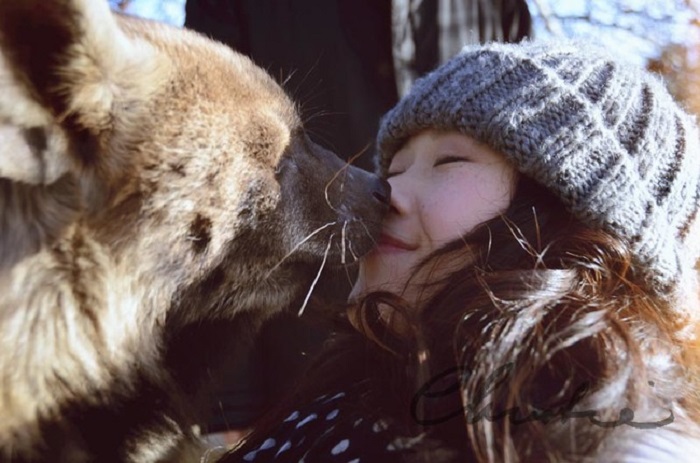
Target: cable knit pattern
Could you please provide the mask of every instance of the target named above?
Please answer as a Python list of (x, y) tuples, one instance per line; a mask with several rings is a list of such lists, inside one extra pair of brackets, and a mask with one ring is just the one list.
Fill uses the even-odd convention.
[(672, 99), (661, 80), (647, 72), (617, 62), (604, 51), (588, 44), (572, 42), (526, 42), (519, 44), (493, 44), (467, 48), (444, 65), (416, 82), (408, 95), (383, 118), (378, 136), (379, 170), (385, 174), (393, 155), (410, 136), (428, 128), (460, 131), (482, 141), (505, 154), (519, 170), (549, 188), (583, 223), (611, 231), (631, 244), (642, 270), (657, 294), (670, 297), (677, 292), (681, 282), (695, 281), (693, 266), (700, 250), (698, 233), (690, 232), (697, 223), (700, 198), (700, 163), (698, 131), (695, 118), (685, 113)]

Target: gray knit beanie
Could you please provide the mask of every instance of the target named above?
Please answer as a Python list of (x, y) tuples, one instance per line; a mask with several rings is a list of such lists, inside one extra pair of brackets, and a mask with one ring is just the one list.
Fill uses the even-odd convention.
[(518, 170), (551, 190), (573, 214), (589, 226), (607, 230), (631, 244), (637, 260), (636, 268), (646, 277), (654, 293), (668, 297), (698, 279), (693, 268), (700, 250), (697, 222), (700, 199), (700, 158), (698, 132), (695, 119), (684, 112), (671, 98), (660, 80), (646, 72), (617, 62), (600, 49), (576, 42), (526, 42), (519, 44), (493, 44), (467, 48), (444, 65), (416, 82), (408, 95), (383, 117), (378, 136), (380, 173), (385, 173), (394, 154), (409, 137), (424, 129), (455, 130), (473, 137), (505, 154)]

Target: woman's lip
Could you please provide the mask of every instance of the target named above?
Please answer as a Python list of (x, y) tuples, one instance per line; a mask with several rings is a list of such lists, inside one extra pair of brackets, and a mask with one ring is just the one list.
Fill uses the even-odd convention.
[(404, 242), (397, 238), (385, 233), (382, 233), (379, 238), (378, 243), (378, 247), (411, 251), (417, 249), (417, 246)]

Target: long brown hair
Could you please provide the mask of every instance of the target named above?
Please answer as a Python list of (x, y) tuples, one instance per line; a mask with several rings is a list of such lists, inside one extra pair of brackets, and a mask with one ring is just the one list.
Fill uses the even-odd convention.
[[(392, 417), (398, 433), (427, 435), (469, 461), (500, 462), (533, 461), (587, 461), (608, 445), (617, 420), (633, 411), (635, 422), (666, 424), (670, 412), (697, 421), (698, 403), (695, 364), (689, 357), (691, 350), (681, 334), (688, 322), (675, 315), (664, 298), (653, 296), (638, 273), (628, 244), (610, 234), (584, 225), (565, 210), (554, 195), (522, 175), (508, 210), (436, 252), (421, 264), (421, 271), (436, 269), (447, 259), (466, 256), (467, 265), (446, 274), (439, 272), (425, 285), (431, 297), (416, 311), (395, 294), (371, 293), (337, 320), (338, 330), (295, 390), (257, 426), (245, 447), (264, 439), (290, 407), (298, 406), (323, 393), (361, 382), (362, 404), (369, 412)], [(400, 336), (387, 327), (379, 313), (379, 305), (392, 307), (411, 329)], [(436, 461), (427, 449), (422, 455), (426, 461)]]

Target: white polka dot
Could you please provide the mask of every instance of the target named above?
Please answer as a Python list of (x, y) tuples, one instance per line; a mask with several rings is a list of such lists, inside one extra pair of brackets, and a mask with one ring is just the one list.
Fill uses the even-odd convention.
[(343, 439), (331, 450), (331, 454), (333, 455), (337, 455), (343, 452), (348, 448), (349, 444), (349, 440), (347, 439)]
[(361, 461), (359, 460), (361, 459), (358, 458), (354, 459), (348, 462), (349, 463), (358, 463)]
[(284, 421), (285, 422), (291, 421), (297, 419), (299, 416), (299, 412), (297, 411), (295, 411), (289, 415)]
[(341, 392), (329, 398), (322, 403), (327, 403), (338, 399), (343, 397), (347, 394), (343, 393), (345, 392)]
[(298, 429), (306, 424), (311, 421), (316, 419), (317, 417), (317, 415), (315, 414), (311, 414), (298, 423), (297, 422), (296, 429)]
[(247, 461), (252, 461), (254, 460), (257, 453), (257, 451), (251, 451), (244, 456), (244, 460)]
[(360, 418), (358, 419), (354, 422), (353, 427), (357, 427), (363, 420), (364, 419)]
[(327, 414), (326, 419), (327, 420), (331, 420), (338, 416), (339, 411), (340, 410), (336, 409)]
[(266, 439), (260, 447), (259, 450), (265, 450), (273, 447), (276, 443), (275, 439), (269, 438), (267, 439)]
[(279, 456), (282, 453), (287, 450), (291, 448), (291, 442), (288, 440), (282, 445), (276, 454), (275, 457)]

